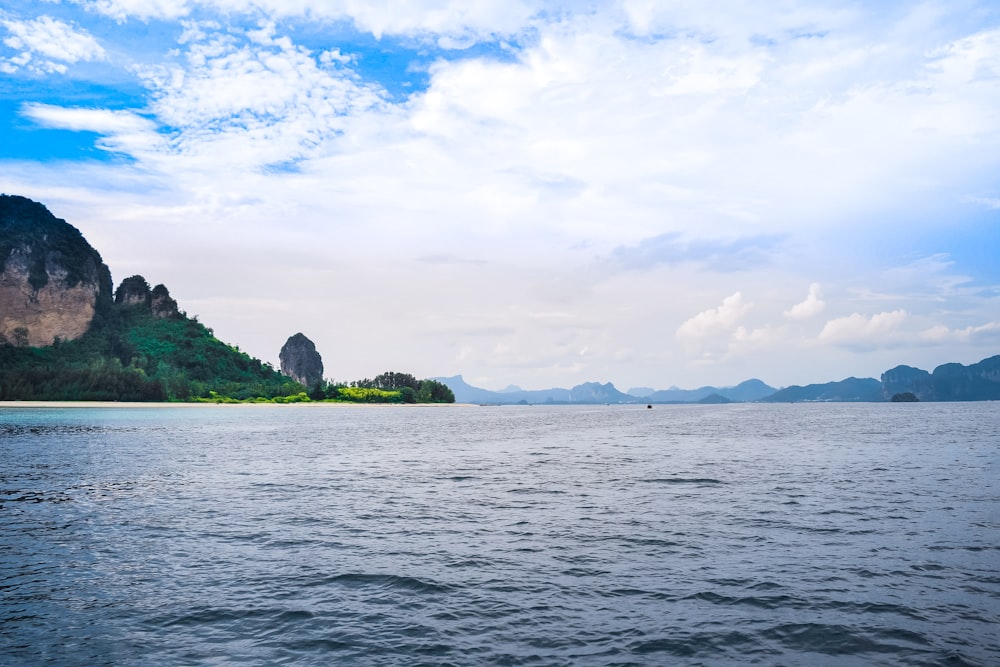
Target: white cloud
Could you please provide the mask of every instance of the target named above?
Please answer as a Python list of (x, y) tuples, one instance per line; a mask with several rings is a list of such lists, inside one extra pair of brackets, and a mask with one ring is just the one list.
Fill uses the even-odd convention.
[[(172, 131), (171, 155), (198, 160), (204, 169), (225, 166), (229, 169), (254, 170), (266, 165), (280, 165), (325, 153), (327, 144), (343, 132), (347, 116), (376, 108), (383, 103), (379, 88), (357, 82), (351, 73), (336, 68), (345, 58), (329, 50), (317, 57), (278, 34), (270, 23), (244, 33), (233, 30), (221, 30), (210, 24), (188, 24), (180, 61), (175, 64), (138, 68), (137, 72), (152, 92), (151, 110), (159, 122)], [(196, 165), (188, 160), (186, 169)]]
[(81, 5), (87, 9), (113, 19), (121, 23), (130, 18), (134, 18), (144, 21), (152, 19), (175, 19), (187, 16), (196, 2), (189, 2), (185, 0), (69, 0)]
[(804, 301), (796, 304), (784, 312), (784, 316), (789, 319), (797, 320), (802, 319), (807, 319), (820, 313), (825, 309), (826, 305), (822, 297), (822, 290), (819, 283), (811, 283), (808, 293)]
[(983, 325), (952, 329), (945, 325), (936, 325), (921, 332), (919, 336), (921, 340), (934, 344), (955, 343), (966, 344), (979, 339), (992, 338), (1000, 341), (1000, 322), (990, 322)]
[(21, 110), (24, 115), (39, 123), (48, 127), (76, 131), (89, 131), (104, 134), (122, 134), (149, 131), (155, 128), (152, 122), (130, 111), (123, 111), (102, 109), (68, 108), (42, 104), (28, 104)]
[[(386, 369), (358, 367), (368, 360), (426, 364), (416, 373), (459, 373), (532, 386), (597, 379), (636, 384), (725, 383), (768, 372), (771, 383), (814, 381), (863, 361), (848, 372), (877, 375), (888, 352), (880, 339), (933, 352), (932, 340), (974, 344), (991, 336), (966, 324), (992, 321), (989, 279), (940, 253), (938, 225), (963, 232), (952, 204), (971, 193), (989, 196), (1000, 161), (1000, 93), (995, 81), (996, 32), (933, 3), (884, 11), (871, 4), (770, 0), (738, 7), (713, 0), (586, 5), (435, 0), (429, 3), (289, 0), (95, 0), (86, 7), (121, 22), (122, 33), (154, 19), (187, 18), (175, 50), (142, 54), (129, 69), (148, 90), (146, 102), (134, 110), (82, 109), (70, 101), (24, 106), (25, 115), (45, 127), (99, 132), (103, 147), (133, 156), (127, 165), (3, 164), (0, 189), (34, 194), (83, 226), (119, 276), (155, 265), (178, 298), (235, 343), (272, 360), (293, 325), (316, 339), (336, 376), (350, 379)], [(321, 40), (335, 20), (351, 24), (430, 59), (426, 82), (401, 102), (367, 79), (374, 53)], [(15, 70), (42, 57), (24, 50), (0, 65)], [(256, 294), (260, 305), (235, 313), (225, 305)], [(925, 259), (891, 272), (903, 248)], [(163, 256), (188, 257), (199, 244), (204, 254), (176, 269)], [(451, 53), (480, 40), (497, 48)], [(688, 354), (713, 360), (693, 373)], [(928, 17), (928, 6), (951, 15), (950, 21)], [(821, 320), (845, 294), (854, 300)], [(640, 271), (616, 271), (608, 256)], [(860, 285), (878, 285), (882, 295), (859, 290)], [(344, 321), (365, 324), (343, 335)]]
[(275, 18), (308, 17), (313, 20), (350, 20), (361, 30), (369, 32), (377, 38), (387, 35), (440, 35), (451, 44), (443, 48), (461, 48), (472, 40), (489, 38), (497, 34), (511, 34), (521, 31), (547, 3), (521, 0), (482, 0), (475, 2), (460, 0), (432, 0), (416, 3), (405, 0), (383, 0), (379, 2), (368, 0), (255, 0), (251, 3), (241, 0), (71, 0), (87, 9), (121, 22), (133, 18), (145, 21), (152, 19), (176, 19), (191, 16), (196, 10), (213, 11), (226, 15), (263, 15)]
[(105, 51), (95, 38), (86, 31), (48, 16), (42, 16), (36, 19), (23, 21), (4, 19), (0, 23), (7, 31), (8, 35), (1, 42), (6, 46), (19, 52), (17, 56), (0, 59), (0, 64), (7, 73), (12, 73), (21, 67), (43, 73), (65, 73), (68, 69), (68, 65), (83, 61), (103, 60), (106, 56)]
[(741, 292), (737, 292), (722, 300), (721, 305), (701, 312), (687, 320), (677, 329), (675, 336), (691, 351), (711, 354), (720, 344), (726, 345), (734, 334), (741, 338), (746, 338), (746, 330), (741, 327), (737, 330), (737, 325), (744, 315), (752, 308), (752, 304), (744, 302)]
[(778, 0), (762, 0), (756, 3), (735, 5), (724, 0), (682, 0), (668, 3), (651, 0), (623, 0), (622, 5), (630, 29), (638, 35), (655, 35), (670, 34), (679, 30), (696, 35), (707, 40), (729, 43), (749, 41), (753, 36), (762, 39), (788, 39), (790, 34), (806, 34), (844, 28), (859, 20), (859, 11), (851, 5), (827, 2), (817, 3), (791, 3)]
[(788, 328), (781, 326), (766, 326), (749, 329), (741, 325), (734, 331), (731, 342), (731, 352), (745, 353), (765, 348), (784, 344), (788, 342)]
[(164, 148), (164, 142), (156, 130), (156, 125), (150, 120), (131, 111), (88, 108), (69, 108), (43, 104), (27, 104), (22, 107), (21, 114), (45, 127), (75, 131), (87, 131), (104, 135), (97, 145), (106, 150), (132, 155), (155, 152)]
[(883, 312), (867, 317), (858, 313), (830, 320), (825, 325), (818, 337), (819, 342), (830, 344), (853, 347), (879, 347), (891, 345), (894, 341), (892, 337), (903, 322), (907, 319), (908, 315), (905, 310), (900, 309), (889, 312)]

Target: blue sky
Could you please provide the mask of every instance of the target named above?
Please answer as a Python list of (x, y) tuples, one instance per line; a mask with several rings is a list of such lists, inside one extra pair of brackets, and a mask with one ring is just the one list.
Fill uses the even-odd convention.
[(608, 380), (620, 387), (726, 385), (756, 376), (776, 386), (875, 375), (897, 364), (971, 363), (1000, 349), (1000, 6), (993, 2), (870, 3), (787, 0), (755, 3), (622, 1), (593, 3), (309, 0), (14, 0), (0, 11), (0, 191), (33, 197), (81, 229), (102, 253), (117, 281), (134, 273), (168, 286), (183, 308), (211, 326), (221, 338), (273, 363), (285, 338), (300, 330), (315, 341), (331, 378), (351, 380), (394, 368), (422, 376), (462, 374), (477, 386), (538, 388)]

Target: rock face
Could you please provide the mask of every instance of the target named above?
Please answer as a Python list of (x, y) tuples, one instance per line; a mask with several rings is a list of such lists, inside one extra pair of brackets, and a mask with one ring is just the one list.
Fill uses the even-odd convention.
[(40, 347), (52, 345), (57, 340), (74, 340), (87, 332), (97, 312), (111, 303), (111, 277), (98, 252), (90, 246), (77, 229), (61, 219), (56, 218), (41, 204), (20, 196), (0, 195), (0, 344)]
[(115, 305), (129, 307), (140, 307), (146, 309), (155, 317), (166, 319), (178, 319), (180, 315), (176, 301), (170, 297), (169, 292), (165, 286), (160, 284), (150, 289), (149, 284), (141, 275), (134, 275), (122, 281), (115, 293)]
[(150, 305), (152, 316), (163, 319), (175, 319), (179, 317), (179, 313), (176, 300), (170, 297), (168, 290), (163, 284), (159, 284), (151, 290), (151, 301)]
[(140, 275), (133, 275), (123, 280), (115, 292), (115, 304), (121, 306), (150, 306), (151, 302), (151, 290), (149, 285), (145, 279)]
[(312, 387), (321, 382), (323, 378), (323, 365), (321, 357), (317, 351), (313, 342), (301, 333), (297, 333), (288, 339), (282, 348), (279, 356), (281, 372), (308, 387)]

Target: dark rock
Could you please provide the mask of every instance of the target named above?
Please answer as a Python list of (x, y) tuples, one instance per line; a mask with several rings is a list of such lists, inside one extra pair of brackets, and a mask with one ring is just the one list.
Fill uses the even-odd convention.
[(123, 280), (115, 292), (115, 304), (122, 306), (133, 306), (140, 305), (148, 307), (151, 303), (151, 290), (149, 285), (142, 275), (133, 275)]
[(892, 402), (920, 402), (917, 396), (910, 392), (904, 392), (902, 393), (898, 393), (893, 395), (890, 400)]
[(161, 283), (150, 289), (148, 282), (140, 275), (134, 275), (123, 280), (115, 293), (115, 303), (119, 306), (131, 308), (139, 308), (149, 312), (152, 316), (163, 319), (177, 319), (181, 317), (177, 303), (170, 295), (168, 289)]
[(150, 296), (150, 307), (152, 316), (163, 319), (176, 319), (180, 316), (177, 303), (170, 295), (166, 287), (162, 284), (159, 284), (152, 289)]
[(320, 383), (323, 378), (323, 365), (321, 357), (317, 351), (313, 342), (301, 333), (297, 333), (288, 339), (282, 348), (279, 356), (281, 372), (307, 387), (312, 387)]

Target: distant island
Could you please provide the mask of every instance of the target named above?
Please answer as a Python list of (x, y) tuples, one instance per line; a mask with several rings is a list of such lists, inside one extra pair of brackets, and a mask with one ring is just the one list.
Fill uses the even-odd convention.
[(126, 277), (114, 291), (109, 268), (76, 228), (49, 212), (44, 205), (20, 196), (0, 195), (0, 400), (273, 402), (286, 403), (321, 401), (399, 403), (555, 404), (713, 404), (743, 402), (908, 402), (1000, 400), (1000, 355), (966, 366), (952, 362), (927, 371), (903, 365), (888, 370), (879, 378), (848, 378), (834, 382), (776, 388), (754, 378), (731, 387), (706, 386), (694, 389), (640, 387), (623, 393), (610, 383), (587, 382), (568, 389), (525, 390), (512, 385), (499, 392), (471, 386), (460, 376), (419, 379), (407, 373), (389, 371), (370, 379), (336, 383), (323, 379), (323, 361), (311, 340), (301, 333), (292, 334), (281, 351), (279, 370), (216, 338), (213, 330), (183, 312), (162, 283), (151, 287), (142, 275)]
[(619, 391), (613, 384), (585, 383), (569, 389), (558, 388), (528, 391), (515, 388), (496, 392), (469, 385), (461, 376), (434, 378), (452, 388), (457, 401), (500, 405), (519, 404), (710, 404), (747, 402), (785, 403), (812, 402), (896, 402), (1000, 400), (1000, 354), (967, 366), (955, 363), (939, 366), (932, 373), (907, 366), (899, 366), (883, 373), (881, 379), (853, 377), (826, 383), (774, 388), (757, 379), (750, 379), (732, 387), (707, 386), (690, 390), (674, 388), (663, 390), (642, 387), (625, 392)]
[(112, 292), (111, 274), (100, 255), (74, 226), (52, 215), (45, 206), (23, 197), (0, 194), (0, 400), (87, 401), (180, 401), (293, 403), (319, 401), (392, 403), (455, 402), (451, 390), (435, 380), (420, 380), (406, 373), (391, 372), (349, 383), (331, 383), (312, 373), (296, 379), (216, 338), (212, 330), (180, 310), (164, 284), (151, 287), (142, 275), (129, 276)]

